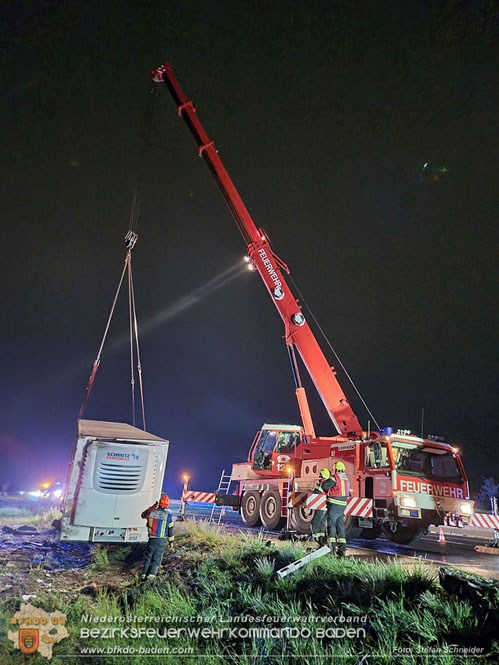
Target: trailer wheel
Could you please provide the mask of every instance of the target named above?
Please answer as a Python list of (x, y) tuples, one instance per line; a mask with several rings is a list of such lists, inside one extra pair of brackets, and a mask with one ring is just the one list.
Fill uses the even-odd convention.
[(302, 506), (303, 507), (293, 508), (292, 510), (291, 521), (293, 528), (300, 533), (305, 534), (311, 534), (311, 525), (315, 511)]
[(254, 490), (249, 490), (244, 492), (241, 503), (241, 516), (246, 526), (254, 527), (260, 523), (260, 510), (261, 496), (259, 492)]
[(281, 517), (282, 502), (279, 492), (275, 490), (266, 490), (263, 494), (260, 507), (260, 517), (263, 524), (267, 529), (280, 529), (284, 526), (285, 518)]

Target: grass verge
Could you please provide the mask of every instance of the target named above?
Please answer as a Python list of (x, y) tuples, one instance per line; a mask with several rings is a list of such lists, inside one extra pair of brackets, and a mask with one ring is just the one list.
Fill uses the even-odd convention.
[(0, 525), (15, 528), (22, 525), (27, 525), (35, 527), (40, 530), (49, 528), (55, 519), (60, 519), (62, 514), (60, 510), (56, 508), (41, 509), (40, 512), (34, 512), (28, 509), (12, 507), (13, 508), (0, 508)]
[[(33, 604), (47, 611), (59, 610), (67, 614), (68, 638), (55, 645), (52, 665), (76, 662), (146, 664), (217, 664), (314, 665), (325, 663), (357, 664), (446, 665), (452, 663), (496, 663), (499, 659), (496, 627), (499, 623), (499, 595), (497, 588), (481, 599), (467, 601), (447, 593), (438, 582), (434, 570), (417, 561), (409, 564), (379, 562), (367, 563), (354, 559), (338, 560), (327, 555), (294, 574), (280, 580), (275, 571), (305, 554), (302, 545), (270, 543), (257, 536), (229, 534), (222, 529), (198, 523), (177, 524), (176, 551), (164, 557), (162, 574), (152, 582), (137, 584), (141, 551), (137, 546), (97, 547), (86, 577), (90, 583), (99, 575), (99, 584), (92, 583), (69, 604), (66, 596), (54, 593), (38, 597)], [(25, 663), (24, 657), (11, 649), (2, 628), (0, 662)], [(10, 598), (0, 606), (3, 627), (19, 606), (19, 599)], [(81, 637), (81, 630), (115, 628), (114, 636)], [(480, 654), (459, 654), (460, 649), (484, 649)], [(36, 653), (29, 660), (34, 665), (47, 662)], [(106, 584), (106, 579), (119, 575), (120, 586)], [(152, 632), (133, 637), (132, 629), (148, 629)], [(146, 653), (157, 648), (170, 649), (170, 654)], [(91, 654), (82, 652), (82, 648), (96, 650)]]

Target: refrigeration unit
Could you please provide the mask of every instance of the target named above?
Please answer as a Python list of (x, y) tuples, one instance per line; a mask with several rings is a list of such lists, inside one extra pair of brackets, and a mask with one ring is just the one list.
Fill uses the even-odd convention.
[(141, 513), (160, 498), (168, 453), (169, 441), (127, 424), (92, 420), (80, 420), (68, 474), (68, 479), (62, 510), (60, 541), (81, 542), (142, 542), (148, 539), (145, 519), (141, 519)]

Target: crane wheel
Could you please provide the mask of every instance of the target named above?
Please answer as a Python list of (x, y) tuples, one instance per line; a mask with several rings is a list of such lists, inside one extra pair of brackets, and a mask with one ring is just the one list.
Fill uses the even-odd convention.
[(251, 527), (256, 526), (260, 524), (260, 512), (261, 496), (259, 492), (254, 490), (249, 490), (244, 492), (241, 502), (241, 516), (245, 525)]
[(423, 534), (423, 530), (421, 527), (410, 520), (403, 520), (397, 524), (397, 528), (394, 533), (390, 528), (383, 526), (383, 531), (386, 538), (395, 544), (406, 545), (411, 545), (417, 542)]
[(302, 506), (303, 507), (293, 508), (292, 513), (291, 520), (293, 528), (300, 533), (305, 534), (311, 534), (311, 525), (315, 510), (307, 508)]
[(262, 496), (260, 507), (260, 517), (263, 524), (267, 529), (280, 529), (284, 526), (285, 518), (281, 517), (282, 502), (279, 492), (275, 490), (266, 490)]
[(382, 534), (382, 530), (379, 526), (375, 526), (371, 528), (363, 528), (361, 533), (359, 537), (366, 540), (373, 540), (379, 538)]
[[(303, 534), (311, 534), (311, 525), (315, 511), (304, 507), (299, 508), (294, 508), (292, 512), (292, 526), (299, 532)], [(346, 515), (344, 521), (346, 535), (347, 539), (351, 539), (358, 538), (363, 530), (363, 529), (356, 526), (356, 521), (351, 515)]]
[(347, 540), (356, 539), (354, 538), (359, 538), (363, 530), (363, 529), (357, 526), (357, 519), (350, 515), (346, 515), (344, 519), (344, 523), (346, 536)]

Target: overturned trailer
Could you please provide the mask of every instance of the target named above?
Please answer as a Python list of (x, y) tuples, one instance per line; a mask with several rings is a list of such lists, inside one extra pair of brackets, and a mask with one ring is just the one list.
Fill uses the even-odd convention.
[(147, 527), (140, 514), (160, 498), (166, 466), (169, 444), (167, 440), (127, 424), (92, 420), (79, 420), (77, 435), (70, 464), (62, 511), (60, 541), (85, 542), (139, 542), (147, 540)]

